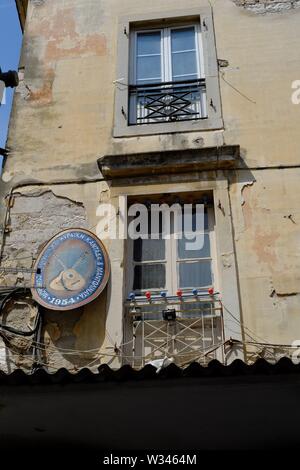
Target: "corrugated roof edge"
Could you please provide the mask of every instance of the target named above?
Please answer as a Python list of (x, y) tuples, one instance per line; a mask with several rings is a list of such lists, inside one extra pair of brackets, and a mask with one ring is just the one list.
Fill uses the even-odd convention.
[(156, 380), (174, 378), (191, 377), (195, 378), (224, 377), (263, 375), (300, 374), (300, 364), (294, 364), (289, 358), (281, 358), (277, 363), (272, 364), (263, 359), (259, 359), (253, 365), (248, 365), (240, 360), (236, 360), (229, 365), (225, 366), (216, 360), (212, 360), (206, 368), (195, 362), (185, 368), (181, 368), (173, 364), (157, 373), (156, 368), (151, 365), (147, 365), (143, 368), (139, 370), (134, 370), (130, 365), (124, 365), (120, 369), (116, 370), (111, 369), (108, 365), (101, 365), (96, 373), (87, 368), (84, 368), (74, 374), (63, 367), (54, 373), (50, 373), (44, 368), (38, 368), (32, 373), (27, 373), (21, 369), (17, 369), (10, 373), (6, 373), (0, 370), (0, 385), (27, 385), (46, 384), (93, 383), (97, 382), (138, 380)]

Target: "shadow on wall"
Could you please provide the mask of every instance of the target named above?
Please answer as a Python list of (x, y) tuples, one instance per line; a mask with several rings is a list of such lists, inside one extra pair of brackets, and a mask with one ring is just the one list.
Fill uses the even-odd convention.
[[(41, 362), (45, 363), (50, 371), (56, 370), (62, 367), (75, 371), (85, 367), (98, 367), (102, 362), (98, 352), (103, 349), (106, 336), (107, 303), (108, 287), (104, 291), (97, 299), (81, 308), (73, 310), (62, 312), (42, 308), (43, 323), (42, 338), (42, 342), (45, 346), (41, 351)], [(108, 354), (113, 352), (113, 344), (111, 350), (107, 350)]]

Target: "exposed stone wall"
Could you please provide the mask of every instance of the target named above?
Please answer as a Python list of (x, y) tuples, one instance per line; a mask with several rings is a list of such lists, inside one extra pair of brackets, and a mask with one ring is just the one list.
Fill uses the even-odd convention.
[[(9, 212), (10, 214), (7, 228), (8, 232), (5, 238), (5, 242), (2, 263), (4, 267), (13, 263), (26, 267), (31, 267), (33, 260), (36, 259), (42, 245), (59, 231), (65, 229), (73, 227), (86, 228), (87, 224), (85, 209), (82, 203), (78, 203), (66, 198), (56, 196), (52, 191), (46, 190), (33, 190), (29, 192), (16, 191), (13, 196), (10, 202), (11, 207)], [(14, 278), (7, 276), (5, 282), (10, 283), (14, 282)]]
[[(4, 329), (1, 329), (0, 348), (0, 364), (1, 370), (8, 372), (12, 372), (15, 368), (20, 367), (29, 372), (32, 368), (35, 361), (34, 346), (33, 341), (35, 336), (25, 336), (13, 334)], [(12, 328), (22, 332), (28, 332), (36, 327), (38, 320), (38, 306), (32, 300), (30, 294), (25, 294), (21, 291), (20, 294), (16, 295), (13, 300), (9, 300), (2, 311), (1, 320), (1, 324), (8, 328)]]
[(244, 7), (247, 10), (257, 14), (276, 13), (282, 13), (286, 12), (295, 8), (300, 8), (300, 0), (280, 0), (282, 1), (274, 0), (233, 0), (236, 5)]
[[(50, 238), (62, 230), (74, 227), (92, 229), (91, 225), (95, 225), (94, 217), (96, 213), (98, 188), (91, 185), (85, 189), (79, 186), (72, 187), (38, 188), (21, 188), (13, 192), (12, 196), (6, 200), (9, 205), (4, 247), (1, 267), (6, 268), (18, 267), (31, 268), (41, 249)], [(18, 366), (30, 371), (37, 357), (40, 364), (48, 367), (51, 372), (60, 367), (66, 367), (71, 370), (76, 370), (80, 367), (98, 365), (101, 361), (97, 352), (103, 346), (105, 338), (105, 311), (106, 293), (99, 299), (83, 308), (75, 310), (70, 314), (41, 309), (42, 328), (38, 346), (33, 342), (34, 336), (24, 337), (2, 331), (2, 338), (0, 342), (0, 368), (9, 372)], [(17, 330), (26, 331), (33, 329), (39, 310), (29, 294), (25, 295), (21, 293), (16, 298), (9, 300), (2, 312), (0, 323)], [(8, 273), (0, 270), (0, 287), (31, 287), (31, 273), (21, 272)], [(102, 193), (100, 188), (98, 199), (102, 199)], [(90, 351), (77, 354), (76, 351)], [(78, 201), (74, 200), (74, 193)]]

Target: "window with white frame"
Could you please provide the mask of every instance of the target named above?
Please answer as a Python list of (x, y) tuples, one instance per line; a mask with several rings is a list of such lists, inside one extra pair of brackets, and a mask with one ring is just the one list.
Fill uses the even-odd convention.
[(206, 89), (202, 37), (200, 23), (196, 23), (170, 27), (147, 29), (133, 29), (131, 33), (130, 48), (130, 74), (129, 113), (129, 124), (140, 124), (159, 123), (182, 120), (207, 119)]
[(117, 58), (117, 69), (115, 82), (115, 110), (114, 137), (137, 136), (192, 131), (218, 130), (224, 127), (222, 116), (217, 55), (212, 10), (209, 6), (190, 9), (183, 6), (181, 12), (169, 10), (164, 18), (161, 12), (143, 13), (119, 18)]
[[(213, 208), (209, 206), (205, 208), (204, 219), (204, 226), (200, 231), (195, 229), (195, 212), (193, 212), (193, 231), (195, 235), (203, 235), (203, 246), (198, 250), (188, 250), (189, 239), (184, 237), (176, 239), (177, 226), (174, 213), (171, 213), (170, 224), (170, 237), (165, 240), (162, 236), (162, 223), (160, 229), (159, 239), (137, 239), (128, 241), (128, 261), (129, 279), (128, 288), (138, 296), (143, 296), (148, 291), (155, 295), (165, 291), (169, 295), (175, 295), (179, 288), (184, 293), (190, 293), (195, 289), (206, 292), (211, 287), (217, 288), (215, 241), (215, 225)], [(150, 212), (149, 214), (149, 238), (150, 234)]]

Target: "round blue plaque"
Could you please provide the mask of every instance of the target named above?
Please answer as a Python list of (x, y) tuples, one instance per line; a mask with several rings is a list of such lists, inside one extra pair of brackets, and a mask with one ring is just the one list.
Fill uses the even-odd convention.
[(37, 302), (48, 309), (61, 310), (70, 310), (78, 308), (92, 301), (102, 292), (106, 285), (110, 274), (110, 268), (108, 256), (105, 248), (102, 242), (92, 233), (84, 229), (69, 229), (59, 233), (50, 240), (43, 249), (36, 262), (34, 267), (32, 296)]

